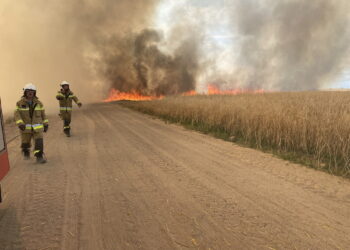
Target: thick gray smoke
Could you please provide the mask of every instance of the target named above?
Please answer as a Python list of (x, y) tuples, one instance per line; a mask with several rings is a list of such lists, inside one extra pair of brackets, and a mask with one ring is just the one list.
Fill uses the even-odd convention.
[[(55, 1), (39, 0), (0, 0), (0, 7), (0, 92), (5, 109), (12, 110), (16, 101), (22, 93), (22, 88), (25, 83), (32, 82), (39, 88), (38, 94), (46, 105), (57, 111), (57, 102), (54, 97), (60, 82), (66, 80), (72, 83), (72, 88), (83, 102), (99, 101), (106, 97), (110, 88), (126, 91), (135, 90), (143, 94), (162, 95), (178, 94), (208, 83), (216, 83), (226, 88), (240, 87), (245, 88), (275, 90), (301, 90), (318, 89), (324, 85), (334, 82), (340, 71), (349, 66), (344, 63), (349, 56), (350, 37), (349, 26), (350, 0), (205, 0), (172, 1), (168, 0), (66, 0)], [(167, 24), (160, 27), (153, 22), (155, 14), (170, 8), (174, 8), (169, 13)]]
[(345, 60), (349, 57), (350, 39), (350, 15), (350, 0), (283, 0), (279, 1), (271, 0), (237, 0), (231, 10), (232, 32), (238, 34), (239, 39), (233, 55), (237, 55), (235, 62), (235, 68), (230, 77), (223, 76), (234, 85), (249, 88), (259, 88), (277, 90), (310, 90), (317, 89), (335, 80), (344, 66)]
[(193, 35), (190, 39), (186, 39), (170, 54), (161, 51), (159, 47), (163, 41), (162, 34), (156, 30), (150, 29), (145, 29), (139, 32), (127, 34), (129, 36), (115, 36), (108, 40), (108, 42), (104, 41), (97, 49), (100, 53), (100, 58), (95, 63), (98, 67), (98, 71), (112, 87), (121, 91), (136, 91), (142, 94), (149, 95), (170, 95), (182, 93), (191, 90), (195, 90), (196, 78), (199, 68), (197, 42)]

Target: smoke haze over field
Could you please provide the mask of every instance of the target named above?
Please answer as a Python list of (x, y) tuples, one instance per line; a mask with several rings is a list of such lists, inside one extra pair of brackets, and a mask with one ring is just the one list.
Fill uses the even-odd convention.
[(232, 11), (232, 26), (241, 36), (241, 40), (238, 45), (239, 53), (236, 63), (239, 67), (233, 72), (234, 78), (238, 77), (236, 81), (246, 86), (280, 90), (314, 90), (318, 89), (338, 76), (345, 62), (350, 45), (349, 21), (350, 5), (349, 0), (319, 0), (315, 1), (301, 0), (286, 0), (282, 1), (266, 0), (247, 0), (237, 1)]
[(350, 43), (349, 22), (350, 5), (348, 0), (283, 0), (279, 1), (267, 0), (118, 0), (62, 0), (58, 1), (36, 0), (0, 0), (0, 80), (2, 101), (6, 110), (12, 110), (15, 102), (22, 93), (21, 89), (26, 82), (33, 82), (40, 89), (38, 94), (50, 110), (55, 110), (57, 106), (54, 96), (62, 79), (72, 83), (72, 89), (83, 102), (98, 101), (106, 97), (108, 90), (112, 87), (122, 91), (137, 90), (143, 94), (164, 95), (181, 93), (192, 89), (205, 90), (207, 83), (214, 83), (224, 88), (259, 88), (275, 90), (303, 90), (316, 89), (336, 81), (342, 70), (349, 68), (349, 47)]
[(39, 88), (38, 95), (50, 110), (54, 110), (58, 105), (54, 97), (61, 81), (66, 80), (72, 83), (72, 89), (84, 102), (101, 100), (106, 94), (108, 88), (94, 71), (92, 65), (92, 58), (98, 53), (94, 44), (102, 44), (105, 37), (115, 34), (122, 34), (131, 30), (141, 30), (147, 24), (154, 9), (157, 1), (153, 0), (101, 0), (78, 0), (74, 1), (68, 0), (53, 1), (41, 0), (0, 0), (0, 50), (1, 54), (0, 67), (1, 96), (5, 110), (13, 110), (16, 101), (22, 93), (23, 86), (28, 82), (33, 82)]

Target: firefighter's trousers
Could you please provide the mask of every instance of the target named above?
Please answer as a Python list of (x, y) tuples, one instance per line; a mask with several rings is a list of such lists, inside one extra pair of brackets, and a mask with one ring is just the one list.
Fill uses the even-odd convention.
[(64, 130), (70, 130), (70, 126), (72, 113), (71, 111), (64, 111), (60, 113), (60, 116), (63, 121), (63, 124)]
[(31, 142), (33, 138), (34, 144), (34, 155), (37, 157), (41, 157), (43, 153), (44, 148), (43, 141), (43, 132), (34, 132), (28, 133), (21, 132), (21, 139), (22, 143), (21, 145), (22, 151), (29, 151), (31, 147)]

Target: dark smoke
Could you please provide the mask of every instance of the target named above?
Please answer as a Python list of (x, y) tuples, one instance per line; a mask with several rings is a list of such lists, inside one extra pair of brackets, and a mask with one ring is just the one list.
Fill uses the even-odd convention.
[[(171, 14), (171, 24), (162, 31), (152, 29), (154, 16), (160, 3), (172, 4), (176, 1), (160, 0), (63, 0), (58, 1), (36, 0), (1, 0), (0, 7), (0, 81), (3, 106), (8, 110), (12, 110), (26, 82), (32, 82), (37, 85), (39, 95), (48, 108), (57, 111), (57, 101), (53, 98), (61, 81), (66, 80), (72, 83), (73, 89), (83, 102), (98, 101), (106, 97), (110, 88), (114, 88), (124, 91), (134, 90), (144, 94), (161, 95), (170, 95), (184, 92), (208, 83), (215, 83), (228, 88), (236, 87), (281, 90), (301, 90), (318, 89), (326, 84), (334, 82), (342, 69), (350, 67), (344, 63), (349, 56), (350, 36), (349, 27), (350, 0), (238, 0), (226, 1), (210, 0), (206, 1), (194, 0), (181, 2)], [(215, 36), (217, 30), (220, 35), (222, 22), (226, 13), (232, 30), (225, 35), (234, 39), (225, 42), (225, 53), (208, 46), (208, 37)]]
[(335, 81), (349, 55), (350, 40), (349, 25), (350, 2), (346, 0), (283, 0), (279, 1), (269, 0), (237, 0), (231, 11), (233, 32), (239, 34), (240, 40), (235, 52), (238, 56), (236, 62), (235, 69), (230, 77), (230, 81), (235, 85), (250, 88), (260, 88), (278, 90), (313, 90)]
[(161, 33), (153, 29), (145, 29), (137, 33), (132, 33), (126, 36), (115, 36), (97, 47), (101, 54), (100, 58), (95, 62), (98, 67), (98, 71), (108, 82), (112, 88), (127, 92), (130, 91), (136, 91), (142, 94), (151, 95), (170, 95), (182, 93), (195, 89), (196, 78), (199, 68), (197, 43), (196, 39), (185, 39), (171, 54), (161, 51), (160, 46), (164, 40)]

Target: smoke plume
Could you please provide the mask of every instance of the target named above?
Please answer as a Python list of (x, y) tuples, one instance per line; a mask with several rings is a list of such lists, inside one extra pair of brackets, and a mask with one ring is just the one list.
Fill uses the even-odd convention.
[[(146, 95), (169, 95), (182, 93), (212, 83), (219, 85), (223, 88), (242, 88), (276, 90), (303, 90), (318, 89), (327, 84), (334, 82), (344, 68), (348, 68), (350, 40), (349, 25), (350, 2), (346, 0), (231, 0), (184, 0), (180, 1), (160, 0), (62, 0), (58, 1), (36, 0), (0, 0), (0, 72), (1, 98), (6, 110), (12, 110), (16, 101), (21, 96), (23, 85), (30, 81), (38, 86), (38, 94), (46, 106), (57, 111), (57, 102), (54, 97), (61, 81), (65, 80), (72, 83), (72, 89), (83, 102), (99, 101), (106, 97), (111, 87), (122, 91), (137, 91)], [(166, 25), (155, 25), (154, 18), (161, 4), (163, 11), (171, 7)]]
[(159, 47), (164, 40), (161, 33), (153, 29), (145, 29), (139, 32), (130, 34), (126, 37), (115, 36), (106, 43), (105, 42), (96, 50), (100, 52), (100, 58), (95, 63), (98, 67), (98, 71), (112, 87), (121, 91), (136, 91), (145, 95), (170, 95), (182, 93), (191, 90), (195, 90), (196, 76), (199, 69), (198, 60), (197, 41), (194, 39), (186, 39), (171, 53), (164, 53)]
[(285, 0), (281, 1), (267, 0), (241, 0), (235, 2), (231, 9), (232, 32), (237, 33), (239, 38), (233, 54), (236, 58), (234, 68), (229, 77), (227, 75), (222, 77), (235, 86), (250, 88), (259, 88), (277, 90), (315, 90), (334, 81), (344, 67), (345, 61), (349, 56), (350, 39), (349, 24), (350, 2), (346, 0), (318, 0), (314, 1), (304, 0)]

